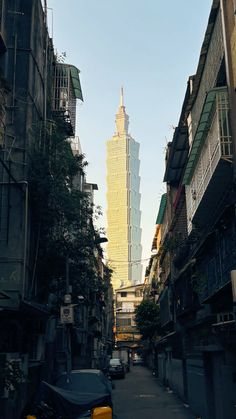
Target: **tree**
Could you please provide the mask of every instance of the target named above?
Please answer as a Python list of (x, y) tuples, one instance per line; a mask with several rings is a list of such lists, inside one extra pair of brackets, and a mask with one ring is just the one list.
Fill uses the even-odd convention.
[(155, 333), (159, 333), (160, 329), (160, 317), (159, 306), (157, 305), (152, 301), (148, 300), (145, 300), (141, 302), (141, 304), (136, 308), (135, 313), (135, 318), (136, 324), (144, 340), (145, 339), (151, 340), (155, 334)]
[(58, 304), (66, 292), (66, 260), (70, 261), (70, 281), (75, 295), (84, 294), (88, 297), (90, 292), (99, 292), (103, 286), (96, 268), (96, 259), (93, 251), (98, 233), (95, 229), (92, 220), (93, 210), (89, 196), (78, 188), (74, 182), (76, 177), (84, 176), (84, 169), (87, 164), (83, 155), (73, 155), (70, 144), (55, 126), (51, 131), (48, 140), (48, 148), (46, 153), (44, 148), (38, 146), (39, 142), (36, 141), (29, 153), (29, 171), (30, 191), (31, 211), (34, 229), (33, 233), (37, 243), (37, 249), (33, 252), (36, 256), (34, 264), (33, 285), (37, 282), (38, 297), (42, 300), (46, 300), (49, 292), (56, 292)]

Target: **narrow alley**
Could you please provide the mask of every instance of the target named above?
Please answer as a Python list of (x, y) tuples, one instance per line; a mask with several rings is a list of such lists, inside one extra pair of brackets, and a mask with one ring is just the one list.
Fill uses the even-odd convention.
[(136, 366), (131, 368), (130, 373), (126, 374), (125, 379), (120, 379), (114, 380), (115, 388), (113, 391), (113, 401), (115, 414), (114, 419), (151, 419), (155, 418), (166, 419), (195, 419), (196, 415), (191, 412), (176, 395), (166, 390), (159, 382), (157, 378), (153, 377), (150, 370), (142, 366)]

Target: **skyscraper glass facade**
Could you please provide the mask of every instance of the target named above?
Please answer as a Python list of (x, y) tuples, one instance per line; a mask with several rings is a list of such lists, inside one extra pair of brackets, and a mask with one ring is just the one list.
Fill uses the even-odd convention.
[(129, 135), (128, 130), (129, 118), (125, 110), (123, 103), (123, 93), (122, 91), (120, 104), (116, 119), (116, 133), (107, 143), (107, 216), (108, 230), (107, 228), (108, 242), (107, 253), (113, 272), (112, 282), (114, 290), (123, 286), (140, 283), (142, 274), (141, 255), (142, 251), (141, 244), (141, 231), (140, 224), (141, 220), (140, 201), (140, 181), (139, 170), (140, 166), (139, 153), (139, 144)]

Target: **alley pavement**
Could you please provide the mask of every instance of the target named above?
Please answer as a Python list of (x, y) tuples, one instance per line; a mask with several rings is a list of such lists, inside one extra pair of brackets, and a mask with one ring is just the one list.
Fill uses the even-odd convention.
[(130, 372), (126, 374), (125, 379), (118, 379), (114, 380), (115, 388), (113, 392), (114, 419), (195, 419), (196, 417), (183, 403), (174, 393), (166, 391), (166, 390), (159, 382), (157, 378), (153, 377), (150, 370), (142, 366), (132, 366)]

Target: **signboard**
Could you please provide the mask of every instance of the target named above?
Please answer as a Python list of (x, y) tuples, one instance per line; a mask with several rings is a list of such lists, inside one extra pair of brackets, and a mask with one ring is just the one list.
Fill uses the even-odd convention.
[(120, 341), (139, 341), (141, 339), (141, 335), (137, 334), (127, 333), (120, 333), (116, 335), (116, 338), (117, 342)]
[(124, 326), (116, 326), (116, 331), (119, 332), (129, 333), (133, 333), (137, 332), (137, 328), (135, 326), (131, 326), (128, 325)]
[(60, 319), (62, 324), (70, 324), (74, 323), (74, 310), (73, 306), (61, 306), (60, 311)]

